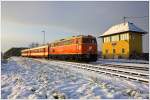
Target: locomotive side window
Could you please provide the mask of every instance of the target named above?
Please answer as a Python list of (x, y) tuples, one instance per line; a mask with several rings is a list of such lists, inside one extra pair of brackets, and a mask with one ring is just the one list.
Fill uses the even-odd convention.
[(66, 40), (65, 42), (64, 40), (64, 45), (69, 45), (73, 43), (73, 41), (71, 40)]
[(81, 42), (81, 38), (77, 38), (76, 40), (76, 44), (82, 43)]
[(61, 46), (62, 44), (62, 42), (58, 42), (58, 46)]
[(80, 41), (76, 40), (76, 44), (78, 44), (78, 42)]

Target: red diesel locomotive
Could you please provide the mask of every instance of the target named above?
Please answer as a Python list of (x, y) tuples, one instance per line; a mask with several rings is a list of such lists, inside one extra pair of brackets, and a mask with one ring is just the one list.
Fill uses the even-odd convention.
[(92, 36), (88, 35), (89, 36), (80, 35), (78, 36), (74, 36), (70, 38), (62, 39), (58, 41), (53, 42), (46, 45), (29, 49), (22, 50), (21, 56), (22, 55), (24, 57), (33, 57), (42, 58), (55, 59), (66, 60), (89, 61), (96, 61), (97, 59), (97, 45), (96, 38)]

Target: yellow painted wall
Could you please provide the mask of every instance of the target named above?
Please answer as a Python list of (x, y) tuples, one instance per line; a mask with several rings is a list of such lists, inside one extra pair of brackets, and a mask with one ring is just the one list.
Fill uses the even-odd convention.
[(134, 50), (139, 54), (143, 53), (142, 52), (142, 37), (140, 33), (130, 33), (130, 53), (131, 55)]
[[(129, 57), (132, 53), (133, 49), (137, 51), (136, 52), (140, 53), (138, 54), (142, 53), (142, 38), (140, 34), (136, 33), (134, 35), (135, 39), (133, 41), (133, 34), (128, 32), (127, 34), (129, 34), (129, 38), (128, 40), (124, 40), (114, 41), (112, 43), (112, 41), (104, 43), (102, 43), (102, 57), (105, 58), (129, 58)], [(123, 48), (125, 52), (123, 53), (122, 54), (122, 50)], [(115, 53), (113, 53), (113, 49), (115, 49)], [(108, 52), (106, 54), (106, 50), (107, 48)], [(121, 33), (124, 34), (126, 33)], [(114, 44), (116, 45), (111, 45)], [(119, 35), (118, 33), (117, 35)]]

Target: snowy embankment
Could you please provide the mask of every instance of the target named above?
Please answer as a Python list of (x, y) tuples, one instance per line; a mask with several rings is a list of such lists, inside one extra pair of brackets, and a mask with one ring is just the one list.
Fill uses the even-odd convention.
[(103, 99), (108, 98), (121, 99), (136, 98), (140, 99), (138, 98), (148, 99), (149, 97), (149, 85), (135, 81), (124, 80), (124, 79), (112, 77), (113, 76), (107, 76), (104, 74), (100, 74), (100, 75), (90, 72), (79, 69), (73, 68), (68, 68), (67, 66), (57, 65), (52, 61), (42, 60), (36, 60), (29, 58), (13, 57), (8, 60), (8, 63), (2, 63), (1, 70), (1, 93), (2, 99), (17, 99), (15, 98), (22, 99), (45, 99), (50, 98), (48, 99), (58, 98), (79, 99), (83, 98), (90, 99), (98, 99), (102, 98)]

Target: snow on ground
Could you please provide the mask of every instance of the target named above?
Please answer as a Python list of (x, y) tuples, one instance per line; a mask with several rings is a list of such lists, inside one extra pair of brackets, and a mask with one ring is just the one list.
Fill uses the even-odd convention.
[(4, 99), (49, 99), (58, 98), (79, 99), (83, 99), (81, 98), (90, 99), (101, 99), (99, 98), (106, 99), (112, 98), (117, 99), (126, 99), (130, 98), (131, 99), (135, 98), (141, 99), (139, 98), (148, 99), (149, 97), (149, 85), (144, 83), (141, 83), (136, 81), (132, 81), (105, 75), (103, 74), (98, 74), (79, 69), (74, 68), (67, 66), (63, 66), (58, 64), (53, 61), (49, 61), (41, 59), (40, 61), (34, 59), (28, 58), (17, 57), (13, 57), (9, 59), (8, 58), (8, 63), (2, 63), (1, 66), (1, 98)]

